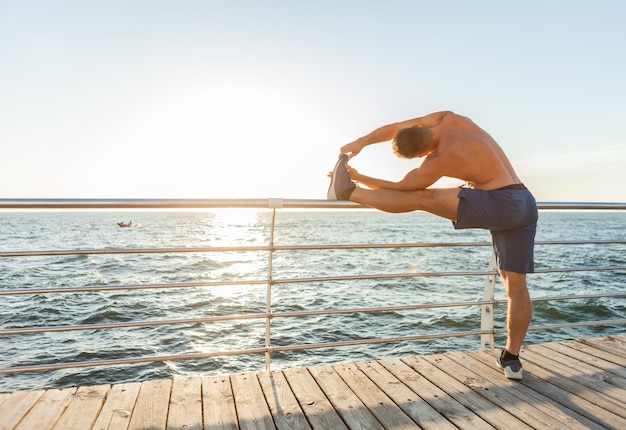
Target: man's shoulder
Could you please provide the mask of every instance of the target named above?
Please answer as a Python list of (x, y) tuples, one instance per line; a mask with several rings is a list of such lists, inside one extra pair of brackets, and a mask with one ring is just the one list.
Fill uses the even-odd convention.
[(460, 125), (465, 126), (472, 126), (476, 127), (476, 124), (468, 117), (454, 113), (455, 112), (448, 112), (442, 119), (441, 125), (449, 127), (455, 127)]

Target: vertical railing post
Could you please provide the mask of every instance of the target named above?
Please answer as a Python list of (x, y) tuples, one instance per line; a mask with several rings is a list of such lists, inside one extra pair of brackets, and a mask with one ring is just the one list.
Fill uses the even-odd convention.
[(481, 331), (488, 331), (490, 332), (481, 334), (481, 341), (480, 350), (485, 350), (488, 344), (490, 349), (495, 349), (494, 328), (494, 304), (495, 288), (497, 276), (496, 272), (497, 268), (495, 253), (492, 251), (491, 257), (488, 267), (488, 271), (494, 271), (494, 273), (487, 275), (484, 286), (483, 297), (482, 301), (489, 301), (492, 303), (484, 304), (482, 305), (481, 316)]
[(268, 203), (268, 207), (272, 209), (272, 215), (270, 235), (270, 246), (268, 260), (268, 280), (266, 292), (266, 296), (265, 345), (266, 349), (265, 358), (265, 363), (266, 371), (270, 371), (271, 367), (271, 349), (272, 345), (271, 340), (272, 301), (273, 275), (273, 256), (275, 251), (274, 244), (275, 231), (276, 209), (283, 207), (283, 199), (269, 199)]

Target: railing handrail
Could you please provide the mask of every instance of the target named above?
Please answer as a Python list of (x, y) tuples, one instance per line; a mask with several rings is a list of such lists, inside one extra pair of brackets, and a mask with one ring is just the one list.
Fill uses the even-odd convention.
[[(181, 324), (189, 324), (236, 320), (266, 319), (266, 347), (195, 354), (184, 354), (72, 363), (26, 366), (0, 370), (1, 374), (80, 367), (191, 359), (246, 354), (266, 354), (266, 365), (269, 369), (269, 355), (273, 352), (374, 344), (426, 339), (481, 335), (481, 340), (493, 346), (493, 336), (506, 330), (493, 327), (493, 322), (485, 329), (454, 333), (418, 335), (388, 338), (360, 339), (324, 343), (276, 346), (271, 343), (270, 323), (273, 319), (280, 318), (415, 310), (467, 306), (481, 306), (493, 315), (493, 307), (507, 302), (488, 295), (477, 301), (423, 304), (300, 311), (276, 312), (271, 308), (271, 287), (278, 284), (291, 284), (314, 282), (453, 276), (486, 276), (495, 280), (496, 270), (491, 268), (481, 271), (388, 273), (365, 274), (341, 276), (323, 276), (303, 278), (275, 278), (272, 273), (272, 256), (274, 252), (341, 249), (371, 249), (492, 246), (490, 242), (470, 242), (359, 244), (275, 245), (273, 239), (276, 209), (361, 209), (367, 207), (350, 202), (321, 200), (271, 199), (0, 199), (0, 210), (133, 209), (263, 208), (272, 209), (270, 244), (254, 246), (228, 246), (181, 248), (89, 249), (26, 251), (0, 251), (0, 258), (23, 257), (40, 257), (94, 254), (149, 254), (223, 252), (267, 252), (269, 256), (269, 270), (266, 278), (216, 281), (126, 285), (98, 285), (94, 286), (0, 289), (0, 297), (5, 296), (148, 289), (211, 287), (241, 285), (267, 285), (267, 307), (265, 312), (163, 320), (128, 321), (117, 323), (0, 329), (0, 336), (6, 336), (65, 331), (114, 329)], [(626, 210), (626, 203), (547, 202), (538, 204), (539, 210)], [(626, 240), (574, 240), (570, 241), (537, 241), (536, 245), (625, 245)], [(614, 298), (625, 298), (626, 292), (533, 298), (533, 302), (539, 301)], [(541, 273), (626, 270), (626, 265), (538, 269), (534, 273)], [(596, 325), (626, 324), (625, 319), (556, 324), (529, 328), (535, 330)]]
[[(36, 257), (82, 255), (105, 255), (128, 254), (162, 254), (185, 253), (230, 252), (284, 251), (322, 250), (353, 249), (433, 248), (438, 247), (481, 247), (492, 246), (491, 242), (451, 242), (429, 243), (407, 243), (347, 244), (291, 245), (286, 246), (276, 245), (238, 246), (187, 247), (181, 248), (97, 248), (91, 249), (20, 251), (0, 251), (0, 258), (7, 257)], [(562, 241), (536, 241), (534, 245), (584, 245), (607, 244), (626, 244), (626, 240), (582, 240)]]
[[(291, 284), (336, 281), (349, 281), (383, 279), (395, 279), (429, 277), (458, 277), (495, 275), (496, 271), (481, 271), (433, 272), (417, 272), (351, 275), (343, 276), (334, 276), (299, 278), (264, 278), (240, 280), (220, 281), (187, 282), (179, 283), (119, 285), (99, 285), (80, 287), (57, 287), (10, 289), (0, 289), (0, 296), (72, 293), (133, 290), (170, 289), (231, 286), (242, 285)], [(601, 271), (613, 271), (626, 270), (626, 266), (589, 266), (582, 267), (547, 269), (536, 269), (534, 274), (550, 273)]]
[[(218, 199), (212, 198), (170, 199), (89, 199), (69, 198), (65, 199), (47, 198), (5, 198), (0, 200), (0, 210), (5, 209), (187, 209), (210, 208), (264, 208), (331, 209), (344, 208), (355, 209), (359, 208), (370, 209), (366, 206), (348, 201), (336, 201), (313, 199), (291, 199), (275, 198), (253, 199)], [(626, 210), (626, 202), (537, 202), (539, 210)]]
[[(412, 305), (331, 309), (308, 311), (293, 311), (287, 312), (283, 311), (266, 313), (262, 312), (242, 314), (234, 314), (205, 317), (158, 320), (129, 321), (118, 323), (109, 323), (74, 325), (67, 325), (40, 327), (32, 327), (9, 329), (0, 329), (0, 336), (73, 331), (98, 330), (143, 327), (170, 325), (177, 325), (240, 320), (271, 318), (271, 319), (301, 317), (364, 313), (373, 313), (407, 311), (459, 307), (498, 305), (506, 304), (507, 300), (490, 300), (437, 303)], [(538, 297), (532, 299), (533, 303), (538, 302), (567, 300), (585, 300), (603, 298), (626, 298), (626, 293), (589, 294), (581, 295)]]

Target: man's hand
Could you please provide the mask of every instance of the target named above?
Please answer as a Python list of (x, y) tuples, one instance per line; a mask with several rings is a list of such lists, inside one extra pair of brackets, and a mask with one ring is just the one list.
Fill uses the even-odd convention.
[(358, 171), (354, 168), (346, 164), (346, 167), (350, 175), (350, 177), (352, 181), (357, 181), (358, 183), (358, 179), (357, 179), (359, 175)]
[(360, 153), (360, 152), (365, 145), (364, 145), (359, 141), (362, 139), (357, 139), (357, 140), (341, 147), (340, 152), (340, 156), (344, 154), (347, 154), (349, 158), (347, 159), (350, 159)]
[[(349, 173), (350, 177), (351, 180), (356, 181), (358, 182), (357, 178), (359, 175), (358, 171), (354, 168), (346, 164), (346, 168)], [(329, 171), (327, 175), (330, 179), (331, 178), (333, 174), (332, 170), (330, 173)]]

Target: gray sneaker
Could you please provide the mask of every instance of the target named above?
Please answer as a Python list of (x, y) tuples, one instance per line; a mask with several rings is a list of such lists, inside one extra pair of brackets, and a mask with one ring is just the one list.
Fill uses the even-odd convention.
[(500, 357), (499, 356), (496, 360), (497, 365), (504, 371), (504, 375), (509, 379), (520, 380), (522, 379), (522, 365), (519, 359), (507, 360), (503, 360), (502, 356), (505, 350), (503, 350)]
[(332, 173), (331, 182), (327, 194), (327, 200), (349, 200), (349, 198), (356, 186), (350, 179), (350, 175), (346, 167), (348, 159), (348, 155), (342, 155), (337, 162)]

